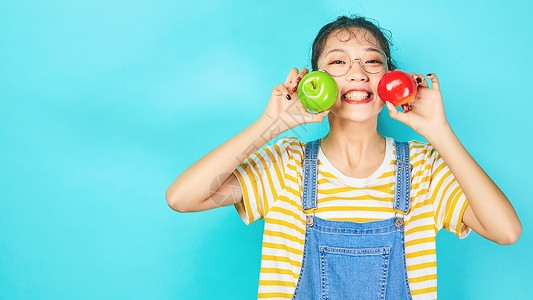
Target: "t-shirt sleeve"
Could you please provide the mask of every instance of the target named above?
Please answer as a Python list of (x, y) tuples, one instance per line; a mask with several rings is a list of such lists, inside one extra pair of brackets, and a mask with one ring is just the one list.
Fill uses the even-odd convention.
[(243, 201), (239, 202), (234, 205), (244, 223), (248, 225), (255, 221), (263, 218), (267, 214), (274, 203), (285, 188), (284, 178), (285, 170), (289, 157), (288, 151), (290, 150), (291, 144), (295, 138), (282, 138), (273, 144), (262, 148), (252, 154), (239, 165), (233, 172), (237, 178), (242, 189), (243, 197)]
[(463, 216), (467, 206), (468, 202), (459, 184), (444, 160), (432, 146), (428, 144), (428, 159), (432, 165), (431, 180), (429, 190), (430, 195), (433, 205), (434, 219), (437, 232), (442, 228), (453, 233), (461, 239), (467, 237), (472, 229), (462, 222)]

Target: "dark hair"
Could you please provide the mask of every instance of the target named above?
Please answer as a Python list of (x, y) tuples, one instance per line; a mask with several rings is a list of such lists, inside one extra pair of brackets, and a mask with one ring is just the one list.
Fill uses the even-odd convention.
[(324, 49), (327, 39), (331, 33), (335, 31), (339, 32), (343, 30), (348, 30), (351, 28), (357, 28), (362, 29), (371, 34), (376, 39), (379, 44), (380, 48), (384, 51), (387, 56), (388, 69), (393, 70), (397, 68), (395, 62), (391, 59), (390, 48), (392, 46), (391, 37), (387, 38), (382, 31), (387, 31), (391, 35), (390, 31), (382, 28), (375, 24), (365, 17), (357, 16), (348, 17), (346, 16), (340, 16), (334, 21), (327, 24), (321, 28), (313, 43), (312, 50), (312, 56), (311, 60), (312, 70), (315, 71), (318, 69), (318, 59)]

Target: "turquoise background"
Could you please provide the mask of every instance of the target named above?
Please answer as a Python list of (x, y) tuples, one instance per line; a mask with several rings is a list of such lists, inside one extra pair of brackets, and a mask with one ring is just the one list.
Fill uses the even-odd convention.
[[(253, 123), (263, 113), (273, 87), (284, 81), (290, 68), (310, 67), (310, 48), (318, 29), (342, 14), (358, 13), (375, 19), (393, 33), (394, 51), (400, 69), (425, 74), (433, 72), (439, 76), (448, 119), (463, 144), (512, 202), (523, 224), (523, 234), (515, 245), (501, 246), (473, 233), (463, 241), (443, 229), (438, 236), (439, 299), (524, 299), (530, 297), (533, 205), (531, 198), (532, 141), (531, 94), (533, 7), (530, 1), (336, 1), (172, 1), (168, 0), (108, 1), (0, 1), (0, 163), (1, 175), (0, 206), (0, 299), (252, 299), (256, 297), (260, 265), (263, 219), (246, 227), (232, 206), (196, 213), (185, 214), (172, 211), (166, 204), (165, 191), (178, 175), (200, 158)], [(379, 125), (383, 134), (402, 140), (425, 140), (413, 131), (383, 114)], [(283, 134), (309, 140), (327, 134), (327, 123), (303, 125)]]

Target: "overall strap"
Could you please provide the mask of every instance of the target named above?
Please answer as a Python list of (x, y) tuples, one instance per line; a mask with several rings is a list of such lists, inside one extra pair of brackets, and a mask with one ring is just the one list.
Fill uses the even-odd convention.
[[(396, 153), (396, 160), (397, 172), (395, 189), (394, 208), (407, 214), (410, 204), (411, 174), (412, 164), (409, 163), (410, 157), (408, 142), (399, 142), (395, 141)], [(318, 162), (318, 154), (320, 139), (306, 143), (304, 154), (304, 159), (302, 163), (303, 173), (303, 190), (302, 205), (304, 211), (311, 208), (316, 208), (317, 192)]]
[(394, 209), (404, 212), (406, 215), (409, 210), (410, 202), (411, 180), (411, 176), (412, 164), (409, 163), (410, 159), (409, 146), (408, 142), (400, 142), (394, 141), (396, 150), (396, 175), (395, 195), (394, 202)]
[(305, 154), (304, 159), (302, 163), (303, 173), (303, 192), (302, 205), (304, 211), (311, 208), (316, 208), (317, 192), (318, 161), (318, 154), (320, 139), (316, 139), (318, 140), (311, 141), (306, 144), (305, 150)]

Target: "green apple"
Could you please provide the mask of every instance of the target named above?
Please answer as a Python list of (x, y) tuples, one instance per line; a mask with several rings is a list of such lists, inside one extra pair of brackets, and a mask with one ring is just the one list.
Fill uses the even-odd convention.
[(303, 77), (298, 85), (298, 96), (303, 106), (312, 111), (317, 112), (321, 112), (330, 108), (335, 102), (338, 96), (338, 88), (335, 80), (328, 73), (320, 71), (313, 71)]

